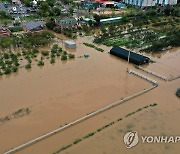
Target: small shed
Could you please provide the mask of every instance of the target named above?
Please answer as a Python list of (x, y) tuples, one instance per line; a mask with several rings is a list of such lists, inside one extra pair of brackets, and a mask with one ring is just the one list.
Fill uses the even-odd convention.
[(75, 49), (76, 47), (76, 43), (74, 41), (66, 40), (64, 43), (65, 47), (72, 49)]
[[(114, 55), (123, 59), (128, 60), (128, 55), (129, 57), (129, 60), (130, 62), (135, 64), (140, 65), (144, 64), (149, 63), (150, 59), (150, 58), (147, 57), (136, 53), (134, 52), (132, 52), (117, 46), (115, 47), (114, 47), (110, 50), (110, 54)], [(130, 57), (129, 55), (129, 51), (130, 53)]]

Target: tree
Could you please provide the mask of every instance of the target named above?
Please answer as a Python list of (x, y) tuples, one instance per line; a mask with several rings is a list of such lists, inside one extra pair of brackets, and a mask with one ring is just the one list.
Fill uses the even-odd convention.
[(57, 0), (46, 0), (46, 2), (47, 2), (49, 6), (53, 7), (56, 1)]
[(55, 26), (55, 22), (54, 18), (51, 18), (46, 24), (47, 28), (50, 29), (54, 29), (56, 25)]
[(21, 0), (23, 4), (24, 2), (25, 6), (30, 7), (32, 6), (32, 0)]
[(168, 16), (172, 13), (174, 9), (169, 5), (167, 5), (164, 11), (164, 13)]
[(42, 16), (49, 16), (50, 12), (50, 8), (49, 4), (45, 1), (43, 2), (41, 2), (39, 7), (38, 14)]
[(51, 11), (53, 16), (57, 16), (61, 15), (61, 11), (58, 7), (54, 7), (54, 9), (53, 7)]
[(71, 6), (69, 9), (69, 13), (72, 14), (73, 14), (74, 10)]
[(93, 16), (96, 22), (96, 24), (94, 25), (99, 26), (100, 25), (100, 21), (101, 17), (98, 15), (96, 14)]

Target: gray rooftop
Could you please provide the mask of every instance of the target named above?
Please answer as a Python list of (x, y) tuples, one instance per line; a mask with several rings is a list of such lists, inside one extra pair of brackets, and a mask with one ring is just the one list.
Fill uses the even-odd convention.
[(46, 23), (43, 21), (28, 21), (30, 22), (26, 23), (25, 27), (29, 30), (32, 30), (38, 28), (36, 27), (44, 26)]

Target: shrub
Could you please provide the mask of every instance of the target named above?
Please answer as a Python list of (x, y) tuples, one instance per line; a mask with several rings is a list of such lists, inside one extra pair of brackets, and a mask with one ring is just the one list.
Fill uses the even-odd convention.
[(8, 53), (4, 53), (4, 57), (5, 59), (9, 59), (10, 57)]
[(90, 133), (87, 135), (82, 138), (84, 139), (88, 138), (94, 135), (96, 133), (93, 132), (91, 133)]
[(48, 56), (49, 55), (49, 51), (43, 51), (40, 53), (44, 56)]
[(58, 44), (54, 44), (51, 50), (52, 53), (56, 53), (58, 50)]
[(55, 53), (52, 52), (50, 56), (52, 58), (54, 58), (55, 57)]
[(26, 69), (30, 69), (31, 68), (31, 64), (29, 63), (26, 65), (25, 66)]
[(63, 51), (63, 54), (66, 55), (67, 55), (67, 51)]
[(38, 61), (37, 65), (39, 66), (43, 66), (44, 64), (45, 63), (41, 60), (39, 61)]
[(37, 48), (33, 48), (32, 51), (34, 53), (38, 53), (39, 52)]
[(14, 64), (15, 66), (19, 66), (20, 65), (18, 61), (15, 61)]
[(75, 58), (75, 55), (70, 53), (69, 55), (68, 53), (68, 56), (70, 59)]
[(18, 67), (14, 66), (13, 68), (12, 66), (12, 72), (17, 72), (18, 71)]
[(61, 54), (58, 50), (57, 55), (58, 58)]
[(158, 105), (155, 103), (153, 104), (148, 105), (152, 107)]
[(23, 27), (12, 27), (8, 29), (12, 32), (16, 32), (23, 31)]
[(32, 63), (32, 60), (29, 58), (27, 59), (28, 63)]
[(51, 64), (55, 63), (55, 58), (51, 58), (50, 62)]
[(81, 139), (77, 139), (72, 143), (76, 144), (82, 141)]
[(61, 47), (59, 47), (58, 51), (61, 53), (63, 51)]
[(66, 55), (62, 55), (61, 58), (61, 60), (67, 60), (67, 56)]
[(5, 69), (4, 67), (4, 74), (10, 74), (11, 73), (11, 69), (6, 67)]
[(121, 118), (120, 118), (116, 121), (121, 121), (123, 119)]

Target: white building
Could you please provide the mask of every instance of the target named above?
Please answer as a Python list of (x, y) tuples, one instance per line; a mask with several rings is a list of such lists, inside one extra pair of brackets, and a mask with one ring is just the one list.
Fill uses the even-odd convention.
[(177, 4), (177, 0), (156, 0), (157, 4), (165, 5), (170, 4), (168, 5), (173, 5)]
[(65, 47), (72, 49), (75, 49), (76, 47), (76, 43), (74, 41), (66, 40), (64, 43)]
[(159, 4), (164, 5), (168, 5), (166, 4), (173, 5), (177, 4), (177, 0), (123, 0), (124, 3), (137, 6), (141, 7), (154, 6)]

